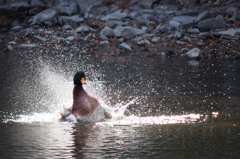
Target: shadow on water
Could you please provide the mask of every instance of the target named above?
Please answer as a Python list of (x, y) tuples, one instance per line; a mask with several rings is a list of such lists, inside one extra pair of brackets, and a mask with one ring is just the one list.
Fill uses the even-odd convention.
[[(0, 55), (0, 89), (0, 122), (0, 136), (1, 145), (0, 152), (5, 157), (13, 158), (22, 157), (29, 158), (42, 156), (44, 158), (108, 158), (142, 158), (146, 157), (159, 158), (239, 158), (239, 140), (240, 130), (239, 124), (240, 82), (240, 63), (231, 61), (200, 61), (199, 66), (193, 66), (183, 61), (160, 58), (142, 58), (138, 57), (112, 58), (106, 58), (87, 56), (71, 55), (39, 56), (30, 51), (23, 53), (10, 53), (6, 55)], [(71, 83), (74, 73), (79, 70), (87, 70), (94, 66), (94, 71), (87, 74), (88, 83), (86, 90), (105, 104), (116, 110), (114, 119), (92, 123), (59, 123), (57, 111), (62, 104), (71, 105), (73, 84)], [(8, 153), (12, 149), (15, 153)]]

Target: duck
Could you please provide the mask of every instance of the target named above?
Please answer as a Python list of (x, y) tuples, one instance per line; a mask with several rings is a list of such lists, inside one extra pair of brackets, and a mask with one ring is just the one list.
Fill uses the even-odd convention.
[(95, 120), (93, 121), (105, 119), (110, 119), (112, 118), (111, 111), (105, 106), (101, 106), (99, 100), (94, 97), (89, 95), (85, 90), (83, 86), (83, 85), (87, 84), (86, 79), (85, 73), (82, 71), (78, 71), (75, 75), (73, 81), (74, 85), (73, 92), (73, 103), (71, 108), (67, 109), (64, 108), (64, 112), (60, 113), (63, 119), (64, 119), (71, 122), (76, 122), (77, 120), (86, 121), (90, 121)]

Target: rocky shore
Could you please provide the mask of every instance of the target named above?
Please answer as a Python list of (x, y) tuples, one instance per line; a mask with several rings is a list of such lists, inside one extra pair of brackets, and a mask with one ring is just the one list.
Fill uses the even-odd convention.
[(163, 56), (167, 58), (180, 58), (184, 60), (219, 59), (224, 60), (236, 60), (240, 59), (240, 0), (134, 0), (129, 1), (125, 0), (54, 0), (50, 1), (42, 0), (4, 0), (0, 2), (0, 46), (1, 54), (8, 54), (12, 51), (27, 50), (40, 55), (45, 54), (55, 55), (56, 54), (69, 54), (94, 55), (110, 57), (121, 56), (132, 56), (136, 55), (150, 57), (159, 56)]

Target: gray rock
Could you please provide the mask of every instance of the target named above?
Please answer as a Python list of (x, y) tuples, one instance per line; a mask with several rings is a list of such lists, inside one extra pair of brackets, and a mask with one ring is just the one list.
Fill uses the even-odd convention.
[(39, 47), (38, 44), (21, 44), (20, 47), (29, 48), (34, 48)]
[[(104, 13), (108, 13), (108, 9), (105, 5), (104, 7), (104, 2), (101, 1), (97, 2), (95, 0), (95, 3), (91, 4), (87, 9), (84, 16), (86, 19), (96, 17), (94, 16), (100, 15)], [(81, 4), (80, 5), (81, 7)]]
[(99, 39), (105, 40), (109, 39), (102, 33), (100, 33), (99, 37), (101, 38)]
[(189, 30), (187, 32), (192, 34), (196, 34), (200, 33), (199, 29), (195, 28), (191, 29), (187, 29)]
[(197, 36), (201, 39), (205, 40), (213, 38), (214, 37), (207, 32), (203, 32), (201, 33)]
[(79, 23), (84, 22), (84, 18), (83, 18), (78, 15), (74, 15), (72, 16), (61, 16), (60, 15), (59, 20), (64, 24)]
[(128, 16), (131, 18), (133, 18), (137, 17), (138, 13), (137, 15), (137, 12), (130, 12)]
[(132, 50), (130, 46), (123, 42), (123, 43), (120, 44), (118, 48), (120, 50), (124, 50), (126, 54), (127, 53), (132, 53)]
[(107, 26), (105, 26), (102, 30), (101, 32), (104, 33), (102, 34), (108, 37), (113, 37), (114, 35), (114, 33), (112, 29)]
[(183, 34), (181, 32), (177, 31), (176, 30), (174, 35), (177, 39), (181, 39), (183, 36)]
[(40, 41), (46, 41), (48, 39), (38, 36), (39, 35), (34, 35), (34, 39), (35, 38)]
[(68, 24), (67, 24), (63, 26), (62, 29), (67, 30), (71, 30), (72, 28), (72, 26)]
[(76, 0), (55, 0), (50, 2), (52, 3), (49, 5), (53, 6), (51, 7), (58, 10), (60, 15), (70, 15), (79, 14), (80, 12), (80, 8)]
[(114, 29), (114, 35), (118, 37), (123, 37), (125, 39), (130, 39), (136, 36), (137, 35), (135, 29), (134, 29), (130, 27), (119, 27), (121, 26), (117, 27)]
[(176, 29), (176, 30), (180, 30), (179, 29), (181, 25), (181, 23), (177, 21), (173, 20), (169, 21), (169, 26), (170, 26)]
[(29, 9), (30, 7), (30, 6), (26, 1), (22, 1), (22, 2), (11, 3), (10, 5), (11, 11), (24, 11)]
[(138, 36), (145, 34), (147, 32), (145, 30), (136, 28), (133, 28)]
[(111, 13), (101, 18), (102, 21), (113, 20), (121, 20), (125, 18), (126, 16), (127, 18), (128, 12), (127, 11), (123, 11), (119, 10), (113, 13)]
[(218, 14), (215, 18), (215, 19), (222, 20), (223, 20), (223, 15), (222, 14)]
[(212, 18), (213, 19), (208, 19), (203, 21), (199, 23), (198, 24), (198, 28), (202, 30), (207, 30), (211, 29), (224, 28), (227, 26), (226, 23), (225, 23), (220, 20), (219, 20)]
[(142, 12), (140, 13), (145, 14), (155, 14), (155, 11), (151, 9), (144, 9), (140, 11)]
[(153, 2), (157, 1), (155, 0), (141, 0), (139, 4), (139, 6), (143, 9), (151, 9), (153, 4)]
[(115, 20), (108, 20), (105, 24), (105, 25), (111, 27), (109, 28), (114, 28), (116, 26), (122, 26), (126, 25), (124, 26), (128, 25), (124, 22)]
[(176, 13), (178, 16), (195, 16), (199, 13), (195, 10), (187, 10), (185, 11), (180, 11)]
[(186, 53), (189, 57), (194, 59), (198, 57), (200, 52), (200, 49), (196, 48), (194, 48), (192, 49)]
[(139, 45), (149, 45), (151, 43), (147, 40), (142, 40), (137, 43)]
[(237, 31), (236, 33), (235, 29), (231, 29), (233, 28), (227, 30), (225, 31), (221, 31), (217, 33), (221, 35), (231, 36), (232, 36), (232, 37), (236, 35)]
[(38, 24), (53, 25), (57, 24), (58, 20), (58, 11), (54, 9), (47, 9), (39, 13), (30, 19), (29, 21), (31, 24), (32, 25)]
[(238, 29), (235, 29), (236, 33), (236, 35), (240, 35), (240, 28), (236, 28)]
[(79, 27), (75, 29), (76, 34), (77, 33), (82, 32), (96, 32), (96, 30), (86, 25)]
[(209, 10), (207, 10), (202, 12), (196, 17), (195, 21), (197, 21), (195, 22), (200, 21), (211, 18), (211, 16), (209, 12)]
[(96, 3), (96, 0), (76, 0), (78, 3), (80, 7), (80, 12), (82, 15), (88, 10), (86, 9), (90, 9), (88, 8), (95, 3)]
[(11, 31), (17, 32), (15, 31), (18, 31), (24, 27), (19, 25), (18, 25), (13, 27), (12, 26)]
[(140, 1), (141, 0), (131, 0), (129, 3), (129, 7), (131, 7), (138, 4)]
[[(157, 30), (163, 33), (167, 33), (171, 31), (169, 30), (172, 30), (173, 27), (168, 24), (162, 24), (164, 25), (160, 24), (154, 29)], [(178, 22), (177, 21), (177, 23), (178, 23)], [(179, 24), (180, 24), (180, 23), (179, 22)]]
[(119, 6), (115, 5), (114, 7), (110, 9), (111, 14), (113, 12), (117, 12), (115, 11), (119, 10)]
[(32, 7), (37, 6), (45, 7), (44, 6), (46, 5), (44, 3), (39, 0), (31, 0), (30, 6)]
[(177, 17), (173, 17), (172, 20), (182, 23), (189, 23), (194, 21), (195, 19), (195, 17), (191, 16), (175, 16)]
[(65, 39), (68, 41), (74, 41), (75, 39), (75, 37), (74, 36), (70, 36)]
[(161, 39), (158, 37), (154, 37), (150, 40), (154, 43), (156, 43)]

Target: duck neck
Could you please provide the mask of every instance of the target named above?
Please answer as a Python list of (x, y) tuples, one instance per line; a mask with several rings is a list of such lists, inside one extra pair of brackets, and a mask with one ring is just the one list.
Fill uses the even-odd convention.
[(81, 86), (83, 85), (75, 85), (73, 91), (73, 99), (76, 99), (80, 97), (84, 94), (86, 93), (83, 87)]

